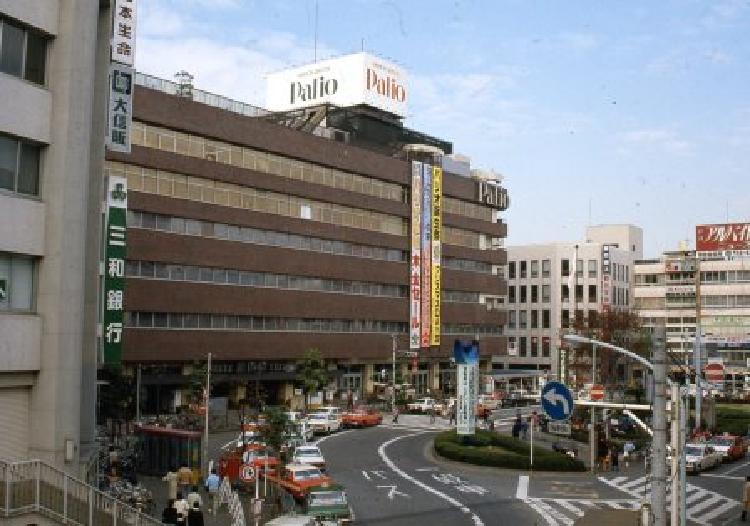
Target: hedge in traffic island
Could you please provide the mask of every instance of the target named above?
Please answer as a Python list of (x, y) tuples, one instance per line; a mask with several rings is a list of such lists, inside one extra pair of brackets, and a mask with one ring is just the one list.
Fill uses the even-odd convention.
[[(512, 437), (498, 434), (484, 430), (477, 429), (474, 436), (458, 436), (454, 430), (443, 432), (436, 436), (434, 442), (434, 448), (437, 454), (447, 459), (478, 465), (517, 469), (530, 469), (530, 447), (528, 443)], [(533, 469), (541, 471), (562, 471), (577, 472), (586, 471), (583, 462), (563, 454), (539, 447), (534, 447), (534, 462)]]

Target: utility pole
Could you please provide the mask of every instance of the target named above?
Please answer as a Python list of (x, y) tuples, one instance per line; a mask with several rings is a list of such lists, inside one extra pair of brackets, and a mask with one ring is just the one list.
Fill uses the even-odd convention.
[(701, 427), (701, 417), (702, 395), (701, 376), (702, 358), (701, 297), (700, 260), (696, 251), (695, 259), (696, 316), (695, 337), (694, 343), (693, 354), (695, 374), (696, 395), (695, 408), (695, 421), (694, 428), (697, 432)]
[(671, 469), (671, 520), (670, 524), (677, 526), (679, 524), (681, 504), (680, 477), (679, 478), (681, 453), (682, 448), (680, 442), (680, 409), (681, 404), (680, 387), (678, 383), (673, 383), (670, 390), (671, 406), (671, 446), (672, 450)]
[(667, 432), (666, 417), (666, 348), (665, 325), (655, 327), (653, 335), (653, 366), (654, 388), (653, 411), (653, 432), (651, 472), (652, 483), (651, 506), (654, 526), (667, 526), (666, 508), (666, 436)]
[(392, 340), (392, 401), (391, 412), (394, 413), (396, 406), (396, 358), (397, 342), (397, 338), (396, 334), (391, 334)]
[(210, 389), (211, 383), (211, 371), (212, 353), (209, 351), (207, 359), (207, 372), (206, 376), (205, 399), (204, 405), (205, 409), (204, 434), (202, 453), (204, 467), (203, 471), (206, 477), (208, 474), (208, 468), (209, 464), (208, 455), (209, 416)]
[[(596, 413), (595, 407), (591, 406), (591, 425), (589, 434), (590, 452), (590, 465), (592, 473), (596, 473), (597, 446)], [(592, 388), (596, 381), (596, 352), (597, 346), (594, 342), (592, 345)]]
[(141, 385), (142, 377), (141, 364), (138, 364), (137, 369), (137, 373), (136, 377), (137, 381), (136, 390), (136, 422), (140, 422), (141, 418), (140, 408), (141, 394)]

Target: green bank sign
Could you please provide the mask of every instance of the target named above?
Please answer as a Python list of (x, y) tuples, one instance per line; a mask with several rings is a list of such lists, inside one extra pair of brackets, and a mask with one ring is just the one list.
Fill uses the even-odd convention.
[(125, 277), (126, 239), (126, 222), (127, 200), (126, 179), (122, 177), (110, 176), (108, 182), (107, 210), (105, 249), (103, 301), (103, 363), (120, 363), (122, 359), (122, 350), (124, 330), (124, 299)]

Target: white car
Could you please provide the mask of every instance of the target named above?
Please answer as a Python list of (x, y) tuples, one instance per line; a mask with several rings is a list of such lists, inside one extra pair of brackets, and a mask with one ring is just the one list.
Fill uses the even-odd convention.
[(314, 433), (321, 433), (328, 434), (337, 431), (341, 428), (341, 420), (340, 416), (323, 412), (317, 412), (308, 416), (308, 424)]
[(723, 460), (722, 454), (714, 450), (713, 446), (703, 443), (692, 443), (686, 445), (685, 451), (686, 459), (686, 472), (699, 473), (707, 469), (721, 465)]
[(312, 465), (318, 468), (322, 471), (325, 471), (326, 467), (326, 462), (318, 446), (312, 445), (303, 445), (295, 448), (292, 460), (293, 463)]
[(427, 397), (418, 399), (413, 402), (407, 404), (407, 409), (410, 411), (427, 412), (431, 409), (438, 413), (443, 411), (443, 405), (437, 402), (435, 399)]

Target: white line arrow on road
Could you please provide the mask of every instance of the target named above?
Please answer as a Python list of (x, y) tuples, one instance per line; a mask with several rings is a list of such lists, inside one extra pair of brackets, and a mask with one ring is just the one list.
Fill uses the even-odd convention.
[(559, 394), (553, 389), (544, 394), (544, 399), (551, 404), (556, 405), (560, 402), (563, 406), (563, 413), (567, 415), (569, 412), (569, 407), (568, 402), (565, 396)]
[(401, 492), (396, 489), (397, 486), (393, 485), (379, 485), (376, 487), (381, 488), (387, 488), (389, 489), (388, 498), (393, 501), (394, 496), (398, 495), (406, 498), (410, 498), (408, 494)]

